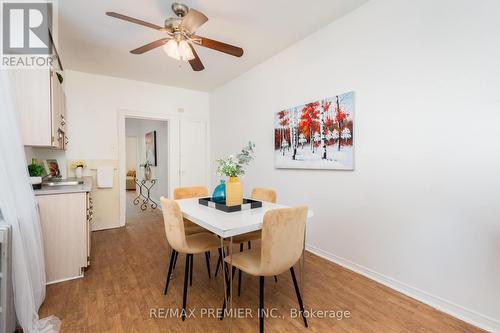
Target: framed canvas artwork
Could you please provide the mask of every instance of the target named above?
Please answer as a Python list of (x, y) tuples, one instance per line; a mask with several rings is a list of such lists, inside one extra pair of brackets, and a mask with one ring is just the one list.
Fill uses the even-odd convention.
[(349, 92), (343, 94), (308, 103), (283, 110), (275, 114), (274, 129), (275, 142), (274, 144), (275, 168), (313, 169), (354, 170), (353, 157), (354, 103), (353, 98), (355, 93)]
[(145, 140), (146, 156), (146, 160), (150, 162), (152, 166), (157, 166), (157, 161), (156, 140), (156, 131), (152, 131), (145, 134)]

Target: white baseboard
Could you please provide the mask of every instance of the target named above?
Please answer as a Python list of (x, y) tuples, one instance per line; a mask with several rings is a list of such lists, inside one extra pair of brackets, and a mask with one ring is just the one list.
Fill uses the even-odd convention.
[(58, 280), (50, 281), (52, 282), (46, 282), (46, 285), (49, 285), (63, 282), (72, 280), (77, 279), (83, 278), (84, 277), (83, 273), (81, 276), (72, 277)]
[(355, 272), (397, 291), (439, 310), (473, 325), (490, 332), (500, 332), (500, 321), (478, 313), (459, 305), (406, 284), (345, 259), (306, 243), (306, 250), (323, 258)]

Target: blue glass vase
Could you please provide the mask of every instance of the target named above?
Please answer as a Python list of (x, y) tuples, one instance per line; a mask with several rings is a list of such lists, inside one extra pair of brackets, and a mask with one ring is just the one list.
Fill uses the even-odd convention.
[(221, 180), (219, 185), (214, 189), (212, 196), (212, 200), (217, 203), (225, 203), (226, 199), (226, 185), (224, 180)]

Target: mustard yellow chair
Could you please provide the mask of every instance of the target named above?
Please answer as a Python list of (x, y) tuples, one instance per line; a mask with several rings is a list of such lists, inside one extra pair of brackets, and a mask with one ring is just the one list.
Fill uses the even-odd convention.
[[(208, 197), (208, 189), (203, 186), (194, 186), (192, 187), (183, 187), (175, 188), (173, 194), (174, 200), (202, 197)], [(186, 235), (190, 235), (202, 232), (209, 232), (209, 231), (184, 218), (184, 224)], [(210, 252), (205, 254), (208, 274), (209, 278), (211, 278), (210, 265)], [(175, 255), (173, 269), (175, 269), (178, 254)], [(192, 285), (192, 275), (190, 275), (190, 285)], [(192, 261), (191, 264), (192, 267)]]
[[(277, 199), (277, 194), (273, 189), (263, 188), (253, 188), (251, 194), (251, 199), (272, 203), (276, 203)], [(233, 243), (240, 244), (240, 251), (244, 250), (243, 249), (243, 243), (248, 242), (248, 248), (250, 249), (252, 240), (261, 240), (261, 229), (256, 231), (234, 237), (233, 239)]]
[[(276, 203), (277, 199), (277, 194), (273, 189), (265, 188), (253, 188), (251, 194), (251, 199), (267, 202)], [(251, 249), (251, 241), (257, 240), (261, 240), (261, 230), (256, 231), (233, 237), (233, 244), (240, 244), (240, 252), (243, 252), (244, 243), (248, 243), (248, 249)], [(241, 271), (239, 271), (238, 278), (238, 295), (242, 294), (241, 293)], [(219, 256), (215, 273), (215, 276), (217, 276), (218, 271), (223, 259)], [(275, 282), (277, 279), (275, 276)]]
[[(208, 189), (203, 186), (196, 186), (192, 187), (180, 187), (174, 189), (173, 196), (174, 200), (184, 199), (191, 198), (208, 197)], [(184, 219), (186, 234), (192, 234), (200, 232), (209, 232), (205, 229), (188, 220), (189, 219)]]
[[(307, 321), (304, 315), (304, 308), (298, 285), (293, 267), (298, 261), (302, 255), (304, 244), (305, 227), (308, 209), (307, 206), (299, 206), (300, 207), (274, 209), (269, 211), (264, 215), (263, 222), (261, 244), (260, 249), (252, 249), (247, 251), (241, 252), (225, 257), (224, 261), (231, 264), (238, 269), (246, 273), (260, 278), (260, 285), (259, 320), (260, 332), (264, 332), (264, 319), (262, 315), (264, 306), (264, 278), (270, 276), (276, 276), (290, 269), (290, 271), (304, 324), (308, 327)], [(224, 314), (226, 303), (224, 299), (223, 309), (221, 313)], [(229, 285), (226, 292), (229, 297)]]
[(161, 197), (160, 199), (162, 207), (162, 211), (164, 219), (166, 237), (168, 242), (172, 248), (166, 282), (164, 294), (167, 293), (170, 278), (173, 268), (174, 261), (178, 253), (186, 254), (185, 271), (183, 297), (182, 320), (185, 320), (188, 278), (192, 283), (192, 269), (193, 255), (207, 252), (213, 250), (218, 250), (220, 247), (220, 239), (212, 233), (204, 232), (186, 235), (184, 222), (180, 208), (176, 201)]

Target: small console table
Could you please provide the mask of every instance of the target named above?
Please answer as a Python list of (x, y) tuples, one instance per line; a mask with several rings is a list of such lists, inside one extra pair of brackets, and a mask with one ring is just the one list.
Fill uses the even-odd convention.
[(156, 183), (157, 179), (151, 179), (147, 180), (145, 179), (141, 180), (135, 179), (135, 183), (139, 186), (140, 193), (133, 201), (134, 205), (140, 205), (141, 210), (144, 211), (148, 208), (148, 203), (152, 209), (157, 209), (158, 205), (155, 201), (151, 199), (150, 193), (151, 189)]

